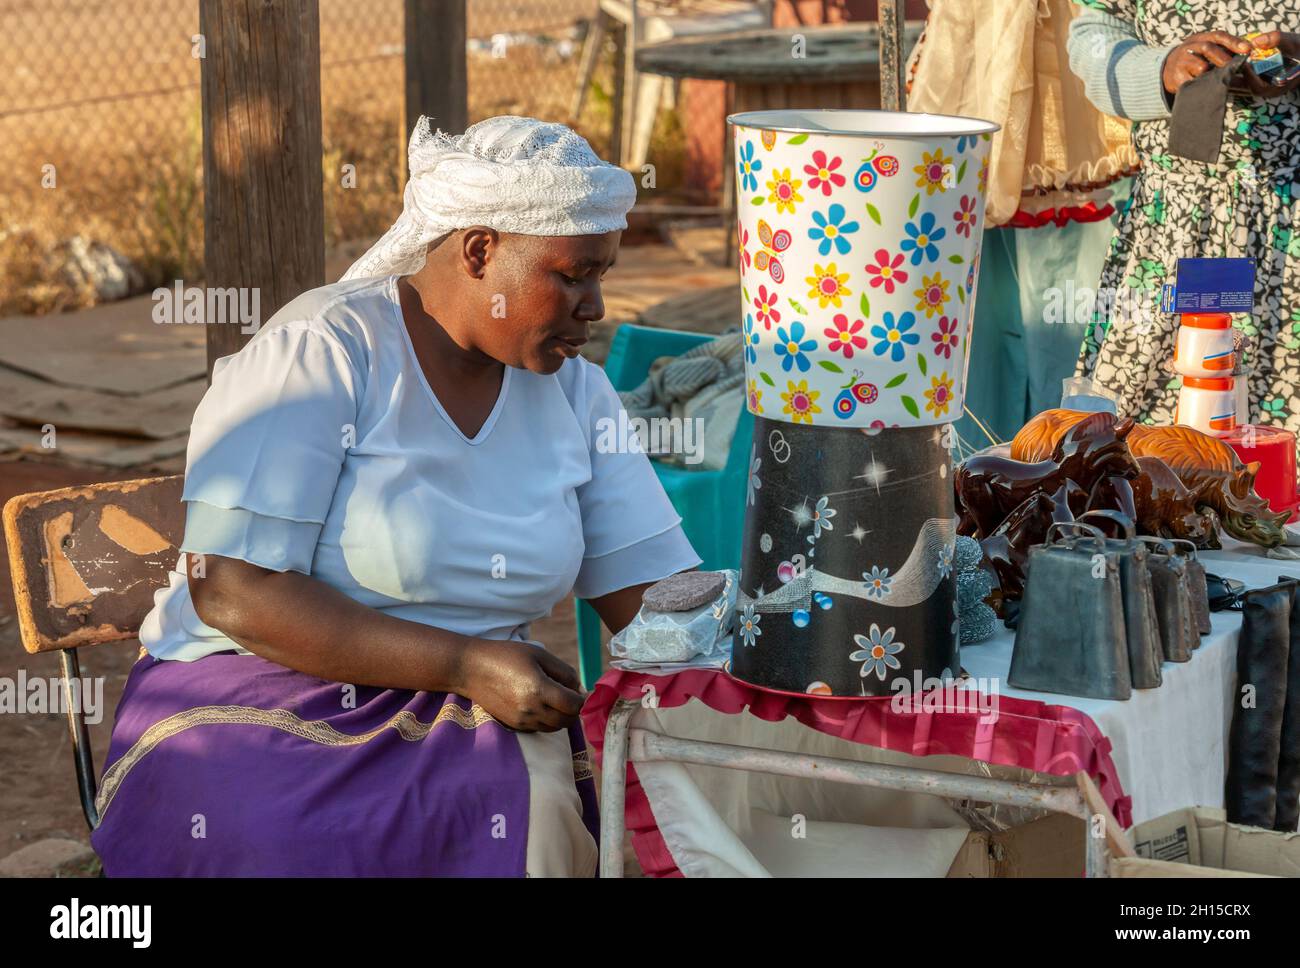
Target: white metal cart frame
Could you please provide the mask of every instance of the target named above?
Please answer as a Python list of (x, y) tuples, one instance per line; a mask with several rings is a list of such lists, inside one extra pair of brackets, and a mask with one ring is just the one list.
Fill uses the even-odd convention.
[(1133, 852), (1087, 773), (1042, 782), (1026, 782), (962, 775), (912, 767), (858, 762), (839, 758), (807, 755), (680, 738), (631, 726), (631, 718), (641, 702), (622, 698), (614, 704), (606, 725), (602, 764), (600, 870), (601, 877), (622, 878), (624, 871), (626, 772), (628, 764), (640, 762), (674, 762), (846, 783), (902, 792), (929, 794), (961, 800), (1041, 809), (1070, 815), (1084, 820), (1085, 877), (1108, 877), (1112, 855), (1131, 856)]

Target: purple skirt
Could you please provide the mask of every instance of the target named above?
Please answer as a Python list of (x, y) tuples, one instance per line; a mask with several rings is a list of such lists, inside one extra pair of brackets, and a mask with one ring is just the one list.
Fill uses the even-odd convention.
[(595, 789), (580, 726), (558, 733), (518, 733), (504, 727), (471, 701), (453, 694), (350, 686), (311, 677), (252, 655), (225, 652), (187, 663), (142, 657), (132, 669), (117, 713), (98, 801), (102, 822), (91, 838), (109, 876), (373, 876), (594, 874), (598, 839)]

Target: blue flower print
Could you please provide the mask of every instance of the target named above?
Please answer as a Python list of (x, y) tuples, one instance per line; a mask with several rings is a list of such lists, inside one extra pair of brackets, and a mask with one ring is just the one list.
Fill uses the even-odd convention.
[(859, 230), (859, 225), (857, 221), (844, 222), (845, 210), (843, 206), (837, 203), (832, 204), (825, 215), (817, 211), (812, 212), (812, 219), (818, 224), (809, 230), (810, 239), (820, 240), (818, 251), (823, 256), (830, 254), (833, 246), (840, 255), (848, 254), (851, 249), (851, 243), (845, 236)]
[(823, 496), (818, 501), (812, 512), (812, 522), (814, 533), (809, 540), (814, 541), (820, 537), (823, 530), (829, 531), (834, 529), (830, 519), (836, 515), (836, 511), (828, 507), (828, 496)]
[(863, 576), (868, 597), (881, 599), (888, 593), (891, 580), (888, 568), (881, 568), (873, 565), (870, 573), (864, 572)]
[(941, 579), (945, 579), (951, 574), (955, 549), (955, 544), (945, 544), (941, 546), (939, 554), (938, 570)]
[(777, 356), (782, 358), (782, 369), (787, 372), (791, 370), (796, 365), (801, 373), (808, 371), (811, 365), (805, 353), (813, 351), (818, 347), (814, 339), (804, 340), (805, 328), (802, 322), (796, 321), (791, 324), (788, 336), (784, 327), (778, 327), (777, 333), (778, 339), (775, 349)]
[(756, 363), (757, 358), (756, 349), (760, 341), (760, 333), (754, 326), (753, 315), (747, 313), (744, 322), (744, 335), (745, 357), (747, 362), (752, 365)]
[(761, 159), (754, 157), (755, 151), (753, 141), (747, 141), (741, 149), (738, 164), (743, 191), (757, 191), (758, 184), (757, 173), (763, 168)]
[(905, 232), (908, 237), (900, 241), (900, 248), (904, 253), (911, 252), (911, 265), (919, 265), (924, 260), (932, 262), (939, 258), (939, 249), (935, 243), (946, 236), (946, 228), (935, 228), (936, 218), (932, 212), (924, 212), (917, 222), (910, 222), (905, 225)]
[(872, 623), (867, 637), (857, 633), (853, 636), (855, 643), (860, 647), (849, 655), (850, 661), (864, 663), (859, 674), (863, 678), (874, 672), (880, 681), (885, 680), (887, 669), (900, 669), (901, 663), (895, 656), (904, 649), (903, 643), (894, 643), (895, 628), (891, 627), (882, 633), (877, 623)]
[(906, 346), (919, 344), (919, 335), (910, 331), (915, 323), (915, 317), (912, 311), (903, 312), (896, 321), (893, 313), (888, 311), (883, 314), (883, 324), (872, 324), (871, 335), (878, 340), (873, 348), (875, 355), (882, 356), (889, 352), (891, 361), (898, 362), (903, 360), (906, 354)]
[(753, 647), (756, 643), (756, 638), (762, 634), (759, 625), (761, 621), (761, 614), (755, 614), (754, 605), (747, 605), (743, 610), (738, 622), (743, 644), (748, 647)]

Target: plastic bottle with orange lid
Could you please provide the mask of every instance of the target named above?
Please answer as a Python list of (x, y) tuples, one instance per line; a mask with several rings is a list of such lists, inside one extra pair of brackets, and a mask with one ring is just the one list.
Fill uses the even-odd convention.
[(1185, 314), (1181, 314), (1174, 352), (1174, 369), (1184, 376), (1206, 378), (1230, 375), (1236, 363), (1230, 314), (1220, 313)]
[(1235, 381), (1230, 377), (1199, 377), (1185, 376), (1179, 394), (1175, 423), (1190, 426), (1207, 434), (1216, 434), (1232, 430), (1236, 425), (1236, 408)]

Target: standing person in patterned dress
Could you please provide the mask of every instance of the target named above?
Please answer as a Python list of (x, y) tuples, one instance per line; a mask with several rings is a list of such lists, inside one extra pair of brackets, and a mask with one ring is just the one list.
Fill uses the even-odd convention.
[(1249, 257), (1257, 260), (1254, 315), (1237, 314), (1233, 325), (1242, 333), (1250, 367), (1251, 422), (1278, 425), (1300, 435), (1300, 234), (1297, 230), (1296, 182), (1300, 172), (1300, 80), (1278, 88), (1250, 75), (1252, 95), (1229, 95), (1219, 161), (1213, 165), (1173, 155), (1168, 146), (1172, 105), (1183, 84), (1251, 49), (1246, 33), (1264, 31), (1253, 43), (1257, 47), (1278, 46), (1287, 58), (1300, 58), (1300, 13), (1291, 0), (1079, 0), (1087, 9), (1071, 24), (1070, 65), (1084, 80), (1090, 99), (1106, 112), (1133, 119), (1133, 142), (1142, 163), (1101, 275), (1098, 305), (1076, 369), (1118, 395), (1118, 411), (1148, 423), (1172, 425), (1180, 381), (1167, 365), (1173, 354), (1177, 317), (1158, 311), (1161, 288), (1174, 280), (1180, 257)]

